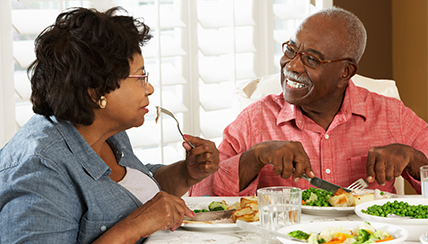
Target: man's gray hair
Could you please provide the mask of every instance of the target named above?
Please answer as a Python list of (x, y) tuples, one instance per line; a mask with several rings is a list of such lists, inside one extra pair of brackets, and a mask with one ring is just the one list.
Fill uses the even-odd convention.
[(312, 16), (319, 16), (328, 17), (332, 19), (339, 19), (344, 21), (345, 27), (347, 31), (347, 48), (346, 52), (349, 57), (353, 57), (356, 61), (358, 63), (362, 56), (364, 52), (366, 46), (367, 36), (366, 30), (362, 22), (357, 16), (350, 12), (341, 8), (335, 7), (323, 9), (313, 14)]

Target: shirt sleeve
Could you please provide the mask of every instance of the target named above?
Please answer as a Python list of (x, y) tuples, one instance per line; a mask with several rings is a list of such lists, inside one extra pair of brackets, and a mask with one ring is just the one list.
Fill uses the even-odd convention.
[[(401, 116), (400, 120), (402, 121), (401, 125), (402, 137), (403, 144), (409, 145), (421, 152), (427, 157), (428, 155), (428, 129), (427, 124), (424, 120), (419, 117), (409, 108), (403, 105), (402, 107)], [(419, 194), (421, 194), (421, 182), (411, 176), (408, 172), (404, 170), (402, 174), (403, 178), (407, 180), (416, 191)]]
[[(76, 196), (74, 189), (66, 177), (51, 167), (46, 166), (41, 159), (34, 157), (27, 162), (0, 172), (0, 180), (2, 185), (0, 188), (0, 206), (3, 206), (0, 215), (0, 234), (2, 243), (76, 243), (78, 238), (80, 216), (82, 212), (81, 206), (78, 199), (71, 196)], [(4, 177), (8, 177), (7, 181)]]
[(224, 196), (242, 196), (255, 195), (258, 183), (258, 176), (253, 180), (247, 188), (240, 192), (239, 189), (239, 161), (242, 153), (248, 150), (252, 142), (252, 136), (247, 129), (251, 128), (248, 117), (247, 109), (244, 109), (238, 116), (236, 120), (226, 127), (223, 133), (223, 140), (219, 146), (220, 158), (220, 163), (218, 171), (214, 173), (199, 183), (192, 187), (189, 193), (190, 196), (201, 196), (205, 195)]

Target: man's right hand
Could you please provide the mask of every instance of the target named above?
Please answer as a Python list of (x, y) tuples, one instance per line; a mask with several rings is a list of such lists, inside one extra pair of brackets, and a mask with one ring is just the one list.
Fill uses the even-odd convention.
[(250, 148), (247, 152), (243, 153), (240, 159), (239, 171), (240, 183), (240, 190), (243, 190), (257, 175), (265, 165), (270, 164), (274, 167), (273, 171), (276, 175), (280, 175), (282, 179), (287, 179), (291, 176), (293, 176), (293, 181), (296, 182), (301, 178), (304, 172), (311, 178), (314, 176), (309, 159), (301, 143), (292, 141), (268, 141), (257, 144)]

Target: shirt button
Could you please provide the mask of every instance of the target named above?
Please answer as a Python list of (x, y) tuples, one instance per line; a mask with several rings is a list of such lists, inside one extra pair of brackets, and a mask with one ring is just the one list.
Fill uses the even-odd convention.
[(330, 169), (326, 169), (325, 171), (328, 175), (329, 173), (330, 175), (331, 171)]
[(103, 232), (107, 230), (107, 227), (105, 226), (101, 226), (100, 230)]
[(329, 135), (327, 134), (325, 134), (325, 139), (329, 139)]

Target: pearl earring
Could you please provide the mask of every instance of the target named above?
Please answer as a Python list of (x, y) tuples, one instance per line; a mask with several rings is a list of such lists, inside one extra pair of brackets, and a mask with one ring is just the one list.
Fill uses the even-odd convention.
[(103, 109), (106, 107), (107, 101), (105, 96), (101, 96), (98, 102), (99, 107)]

